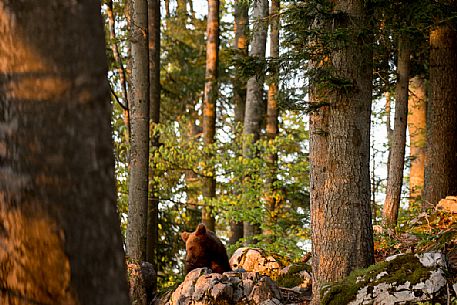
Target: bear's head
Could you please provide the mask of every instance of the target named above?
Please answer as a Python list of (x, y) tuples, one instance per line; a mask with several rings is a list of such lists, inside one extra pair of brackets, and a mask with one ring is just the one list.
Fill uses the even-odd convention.
[(194, 232), (191, 233), (187, 232), (182, 232), (181, 236), (183, 240), (186, 244), (186, 273), (194, 269), (199, 268), (206, 267), (210, 267), (211, 261), (210, 252), (208, 248), (211, 247), (211, 241), (208, 241), (208, 233), (206, 228), (204, 224), (199, 224)]

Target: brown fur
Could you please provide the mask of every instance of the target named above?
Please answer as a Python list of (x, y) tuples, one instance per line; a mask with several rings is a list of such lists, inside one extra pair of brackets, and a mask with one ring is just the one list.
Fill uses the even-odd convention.
[(191, 233), (182, 231), (181, 236), (186, 244), (186, 252), (185, 271), (187, 273), (194, 269), (205, 267), (211, 268), (213, 272), (220, 273), (231, 271), (228, 258), (225, 247), (217, 236), (211, 231), (207, 229), (204, 224), (199, 224), (194, 232)]

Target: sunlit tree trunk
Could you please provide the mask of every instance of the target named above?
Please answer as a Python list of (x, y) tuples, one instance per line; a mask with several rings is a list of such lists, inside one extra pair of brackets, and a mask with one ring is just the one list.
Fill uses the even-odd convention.
[[(271, 75), (269, 86), (267, 103), (266, 124), (266, 130), (268, 141), (274, 141), (278, 133), (278, 101), (277, 99), (279, 83), (279, 62), (272, 62)], [(264, 230), (264, 234), (272, 234), (271, 227), (275, 224), (277, 216), (277, 191), (274, 183), (277, 181), (277, 171), (278, 153), (271, 153), (267, 158), (267, 163), (269, 168), (267, 180), (267, 191), (266, 205), (267, 211), (266, 230)], [(279, 60), (279, 16), (280, 4), (279, 0), (271, 0), (270, 15), (270, 56), (272, 60)]]
[(427, 121), (427, 148), (425, 166), (424, 208), (436, 205), (439, 200), (449, 195), (457, 195), (457, 150), (457, 32), (450, 24), (443, 24), (433, 29), (430, 34), (430, 83), (431, 91), (430, 102)]
[(383, 221), (388, 226), (395, 226), (397, 222), (399, 208), (401, 196), (401, 190), (403, 183), (403, 178), (406, 138), (408, 107), (408, 91), (410, 64), (410, 43), (404, 33), (399, 40), (398, 52), (397, 69), (398, 78), (397, 81), (395, 105), (395, 114), (393, 135), (391, 144), (389, 168), (389, 178), (387, 182), (386, 197), (383, 210)]
[[(363, 1), (348, 1), (337, 0), (333, 9), (340, 12), (340, 19), (330, 21), (330, 28), (348, 30), (349, 37), (320, 64), (330, 65), (335, 77), (345, 79), (352, 86), (344, 88), (330, 84), (313, 84), (311, 104), (316, 107), (310, 117), (311, 209), (313, 288), (313, 304), (320, 304), (320, 291), (323, 284), (339, 280), (346, 276), (354, 269), (368, 266), (374, 262), (372, 226), (370, 204), (370, 123), (372, 92), (372, 54), (371, 37), (368, 33), (361, 37), (360, 28), (366, 28), (368, 23)], [(348, 16), (342, 17), (343, 13)]]
[(414, 205), (417, 201), (421, 200), (423, 191), (424, 181), (425, 148), (426, 142), (426, 97), (425, 80), (423, 76), (418, 75), (410, 79), (409, 86), (410, 90), (408, 105), (408, 125), (410, 141), (410, 157), (411, 161), (410, 172), (410, 204)]
[[(219, 37), (219, 0), (208, 0), (207, 40), (206, 58), (205, 87), (203, 105), (203, 136), (204, 144), (209, 147), (214, 144), (216, 131), (216, 102), (218, 94), (218, 85), (217, 81), (218, 73), (218, 59)], [(210, 231), (215, 232), (215, 218), (212, 214), (212, 209), (209, 201), (216, 197), (216, 186), (215, 171), (213, 167), (208, 170), (209, 177), (204, 177), (203, 186), (203, 198), (207, 201), (204, 205), (202, 211), (202, 221)]]
[(0, 305), (66, 304), (71, 305), (129, 305), (127, 283), (119, 221), (116, 208), (113, 149), (110, 122), (111, 114), (103, 29), (99, 2), (89, 0), (73, 1), (43, 0), (38, 1), (25, 0), (21, 1), (0, 1), (0, 268)]
[(169, 18), (170, 16), (170, 0), (166, 0), (164, 1), (165, 7), (165, 18)]
[(146, 251), (148, 204), (148, 169), (149, 147), (149, 74), (148, 39), (148, 6), (146, 0), (135, 0), (132, 4), (132, 11), (131, 15), (132, 19), (130, 27), (131, 34), (132, 66), (132, 93), (133, 97), (130, 101), (131, 138), (130, 155), (128, 226), (126, 238), (127, 246), (127, 253), (129, 258), (140, 261), (146, 261)]
[[(248, 11), (249, 7), (247, 1), (236, 0), (234, 6), (234, 41), (233, 48), (239, 52), (241, 56), (248, 56)], [(235, 116), (234, 120), (235, 124), (235, 137), (237, 138), (241, 137), (240, 130), (243, 124), (244, 120), (246, 100), (246, 83), (240, 75), (240, 71), (236, 71), (232, 82), (233, 86), (233, 100)], [(233, 244), (243, 237), (243, 222), (230, 221), (230, 225), (229, 244)]]
[(386, 102), (385, 107), (386, 124), (387, 140), (387, 162), (386, 166), (387, 172), (386, 178), (388, 182), (389, 179), (390, 162), (391, 158), (391, 149), (393, 136), (393, 132), (391, 120), (391, 102), (392, 104), (391, 97), (391, 93), (387, 91), (384, 94)]
[[(262, 119), (264, 118), (265, 110), (265, 105), (263, 97), (263, 87), (265, 75), (263, 71), (257, 71), (258, 73), (248, 79), (246, 90), (246, 109), (243, 130), (243, 156), (246, 158), (252, 158), (255, 153), (252, 146), (260, 137)], [(265, 59), (266, 45), (268, 26), (267, 20), (269, 7), (268, 6), (268, 0), (253, 1), (253, 13), (252, 18), (254, 23), (251, 35), (251, 48), (249, 54), (251, 57), (262, 60)], [(248, 239), (259, 232), (259, 225), (245, 221), (243, 225), (244, 238)]]
[[(157, 150), (159, 146), (159, 135), (155, 133), (155, 128), (159, 122), (160, 118), (160, 0), (150, 0), (148, 3), (148, 16), (149, 64), (149, 84), (150, 106), (150, 117), (151, 123), (150, 128), (151, 132), (150, 134), (152, 150)], [(159, 199), (157, 193), (157, 186), (154, 182), (154, 178), (156, 174), (155, 164), (150, 164), (149, 175), (150, 175), (149, 184), (148, 214), (147, 235), (147, 261), (153, 264), (156, 271), (157, 269), (157, 257), (158, 235), (158, 211)], [(152, 285), (155, 290), (157, 277), (155, 277)]]
[(109, 0), (106, 2), (108, 22), (110, 37), (110, 43), (111, 49), (113, 53), (114, 60), (117, 66), (117, 71), (122, 92), (123, 110), (123, 115), (124, 123), (126, 127), (125, 136), (126, 143), (129, 143), (130, 128), (128, 108), (128, 98), (127, 81), (126, 72), (124, 67), (122, 58), (120, 54), (119, 47), (117, 42), (115, 17), (113, 7), (113, 0)]

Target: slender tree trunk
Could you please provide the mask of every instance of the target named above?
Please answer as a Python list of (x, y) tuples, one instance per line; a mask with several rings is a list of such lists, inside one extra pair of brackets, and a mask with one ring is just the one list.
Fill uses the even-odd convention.
[(408, 91), (410, 64), (410, 55), (411, 53), (409, 39), (403, 34), (400, 39), (398, 48), (399, 52), (397, 64), (398, 77), (396, 90), (395, 113), (394, 129), (393, 134), (391, 150), (391, 156), (389, 166), (389, 178), (387, 182), (386, 198), (384, 203), (383, 214), (383, 221), (388, 226), (395, 226), (397, 222), (399, 208), (401, 196), (401, 190), (403, 183), (403, 178), (406, 138), (408, 107)]
[(425, 80), (423, 76), (418, 75), (411, 79), (409, 84), (410, 90), (408, 105), (408, 125), (410, 140), (410, 157), (411, 161), (410, 174), (410, 204), (412, 205), (421, 200), (424, 184), (424, 174), (426, 135), (426, 97)]
[[(203, 105), (203, 138), (205, 146), (210, 146), (215, 143), (216, 125), (216, 102), (218, 94), (218, 60), (219, 38), (219, 0), (208, 0), (207, 40), (206, 58), (205, 87)], [(212, 209), (210, 201), (216, 197), (216, 186), (215, 171), (212, 167), (209, 171), (210, 177), (204, 177), (203, 186), (203, 196), (206, 201), (202, 210), (202, 221), (209, 230), (215, 232), (215, 218), (212, 214)]]
[[(260, 137), (262, 119), (264, 118), (265, 106), (263, 96), (264, 72), (260, 73), (249, 78), (247, 83), (246, 92), (246, 109), (243, 130), (243, 156), (246, 158), (253, 158), (253, 145)], [(253, 16), (254, 23), (251, 38), (251, 49), (249, 53), (251, 57), (263, 60), (265, 59), (266, 45), (268, 26), (267, 20), (268, 16), (268, 0), (259, 0), (253, 2)], [(260, 232), (259, 224), (244, 222), (243, 225), (244, 238), (246, 238), (249, 244), (249, 238)]]
[(429, 108), (427, 138), (427, 148), (425, 166), (425, 186), (424, 201), (425, 207), (433, 206), (437, 204), (439, 200), (449, 195), (457, 195), (457, 150), (457, 32), (450, 24), (444, 24), (433, 29), (430, 35), (430, 79), (431, 95)]
[(170, 16), (170, 0), (166, 0), (164, 1), (165, 7), (165, 18), (169, 18)]
[[(201, 193), (201, 186), (202, 182), (196, 173), (191, 170), (187, 170), (185, 173), (186, 193), (187, 200), (186, 203), (186, 213), (188, 216), (189, 220), (186, 224), (186, 227), (192, 230), (196, 228), (198, 224), (202, 222), (202, 214), (201, 210), (199, 206), (198, 197)], [(202, 127), (196, 124), (196, 118), (198, 115), (192, 107), (189, 114), (190, 118), (188, 122), (188, 134), (186, 140), (189, 142), (193, 142), (198, 141), (201, 136), (202, 132)]]
[(126, 236), (128, 256), (132, 259), (139, 261), (146, 261), (146, 251), (148, 207), (148, 169), (149, 147), (149, 83), (148, 30), (148, 6), (146, 0), (135, 0), (132, 4), (132, 22), (131, 26), (132, 54), (132, 86), (133, 98), (130, 102), (131, 136), (130, 159), (129, 192), (129, 202), (127, 236)]
[(130, 127), (128, 111), (128, 94), (127, 87), (126, 72), (123, 63), (122, 58), (120, 54), (119, 49), (117, 42), (115, 17), (113, 9), (113, 1), (111, 0), (106, 1), (107, 9), (107, 13), (109, 29), (110, 37), (111, 42), (110, 43), (111, 49), (113, 53), (114, 60), (117, 66), (117, 72), (119, 76), (119, 80), (122, 91), (122, 95), (123, 105), (124, 123), (126, 127), (125, 137), (126, 143), (129, 143)]
[[(159, 135), (155, 133), (155, 128), (160, 120), (160, 0), (150, 0), (148, 3), (148, 21), (149, 59), (149, 83), (150, 105), (150, 117), (151, 123), (150, 127), (151, 143), (154, 150), (157, 150), (159, 146)], [(153, 264), (155, 270), (157, 270), (157, 258), (158, 236), (158, 211), (159, 199), (157, 195), (157, 186), (154, 182), (154, 178), (156, 174), (155, 164), (150, 164), (149, 173), (150, 176), (149, 181), (148, 217), (147, 232), (147, 261)], [(154, 290), (157, 285), (157, 276), (152, 285)]]
[(376, 169), (376, 154), (375, 149), (373, 143), (371, 145), (371, 151), (373, 151), (373, 153), (371, 156), (371, 172), (370, 170), (371, 178), (371, 204), (372, 214), (373, 224), (376, 224), (378, 215), (378, 209), (376, 200), (377, 186), (377, 179), (375, 171)]
[[(271, 75), (268, 94), (266, 120), (266, 131), (268, 140), (274, 141), (278, 133), (278, 104), (277, 100), (279, 79), (279, 62), (272, 62)], [(267, 158), (267, 162), (269, 169), (267, 180), (267, 196), (266, 200), (267, 216), (267, 229), (263, 232), (267, 234), (273, 233), (271, 228), (276, 222), (276, 217), (278, 213), (277, 208), (277, 190), (274, 185), (277, 180), (277, 171), (278, 153), (272, 153)], [(279, 0), (271, 0), (270, 15), (270, 56), (272, 60), (279, 60), (279, 16), (280, 4)]]
[(372, 225), (370, 203), (370, 123), (372, 92), (372, 38), (368, 34), (360, 35), (369, 31), (359, 31), (367, 26), (367, 16), (364, 9), (363, 1), (348, 1), (336, 0), (334, 10), (348, 15), (345, 19), (333, 20), (330, 28), (348, 30), (350, 35), (347, 41), (341, 43), (337, 51), (332, 52), (327, 61), (320, 64), (331, 64), (336, 77), (346, 79), (353, 87), (347, 88), (323, 86), (314, 86), (311, 102), (316, 105), (316, 110), (311, 113), (310, 121), (311, 201), (311, 215), (313, 267), (313, 304), (320, 304), (320, 291), (323, 284), (339, 280), (346, 276), (354, 269), (368, 266), (374, 262)]
[(188, 0), (189, 8), (190, 13), (193, 20), (195, 20), (196, 16), (196, 14), (194, 8), (194, 4), (192, 0)]
[[(247, 2), (240, 0), (236, 0), (234, 10), (234, 43), (233, 48), (241, 53), (242, 56), (248, 56), (248, 39), (247, 35), (248, 29), (248, 11), (249, 7)], [(241, 126), (243, 125), (246, 105), (246, 83), (240, 75), (240, 71), (236, 71), (233, 81), (233, 102), (235, 109), (235, 126), (234, 131), (236, 139), (241, 137), (239, 131)], [(229, 244), (235, 244), (239, 239), (243, 238), (243, 222), (230, 221), (230, 227)]]
[(387, 171), (386, 179), (388, 182), (389, 178), (390, 163), (391, 157), (391, 151), (393, 135), (393, 132), (391, 120), (391, 93), (387, 91), (384, 94), (386, 102), (385, 109), (386, 122), (387, 140), (387, 163), (386, 165)]
[(0, 305), (66, 304), (71, 305), (125, 305), (129, 304), (127, 283), (119, 221), (116, 209), (113, 147), (111, 137), (109, 91), (103, 29), (99, 2), (89, 0), (73, 1), (44, 0), (39, 1), (26, 0), (22, 1), (0, 1), (0, 212)]

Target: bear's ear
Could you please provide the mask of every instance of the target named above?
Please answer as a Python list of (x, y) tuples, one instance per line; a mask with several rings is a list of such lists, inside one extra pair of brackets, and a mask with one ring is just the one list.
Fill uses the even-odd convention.
[(200, 224), (197, 226), (196, 233), (195, 231), (196, 235), (202, 235), (206, 233), (206, 228), (204, 224)]
[(184, 242), (186, 242), (190, 235), (191, 234), (187, 232), (183, 232), (182, 231), (181, 236)]

